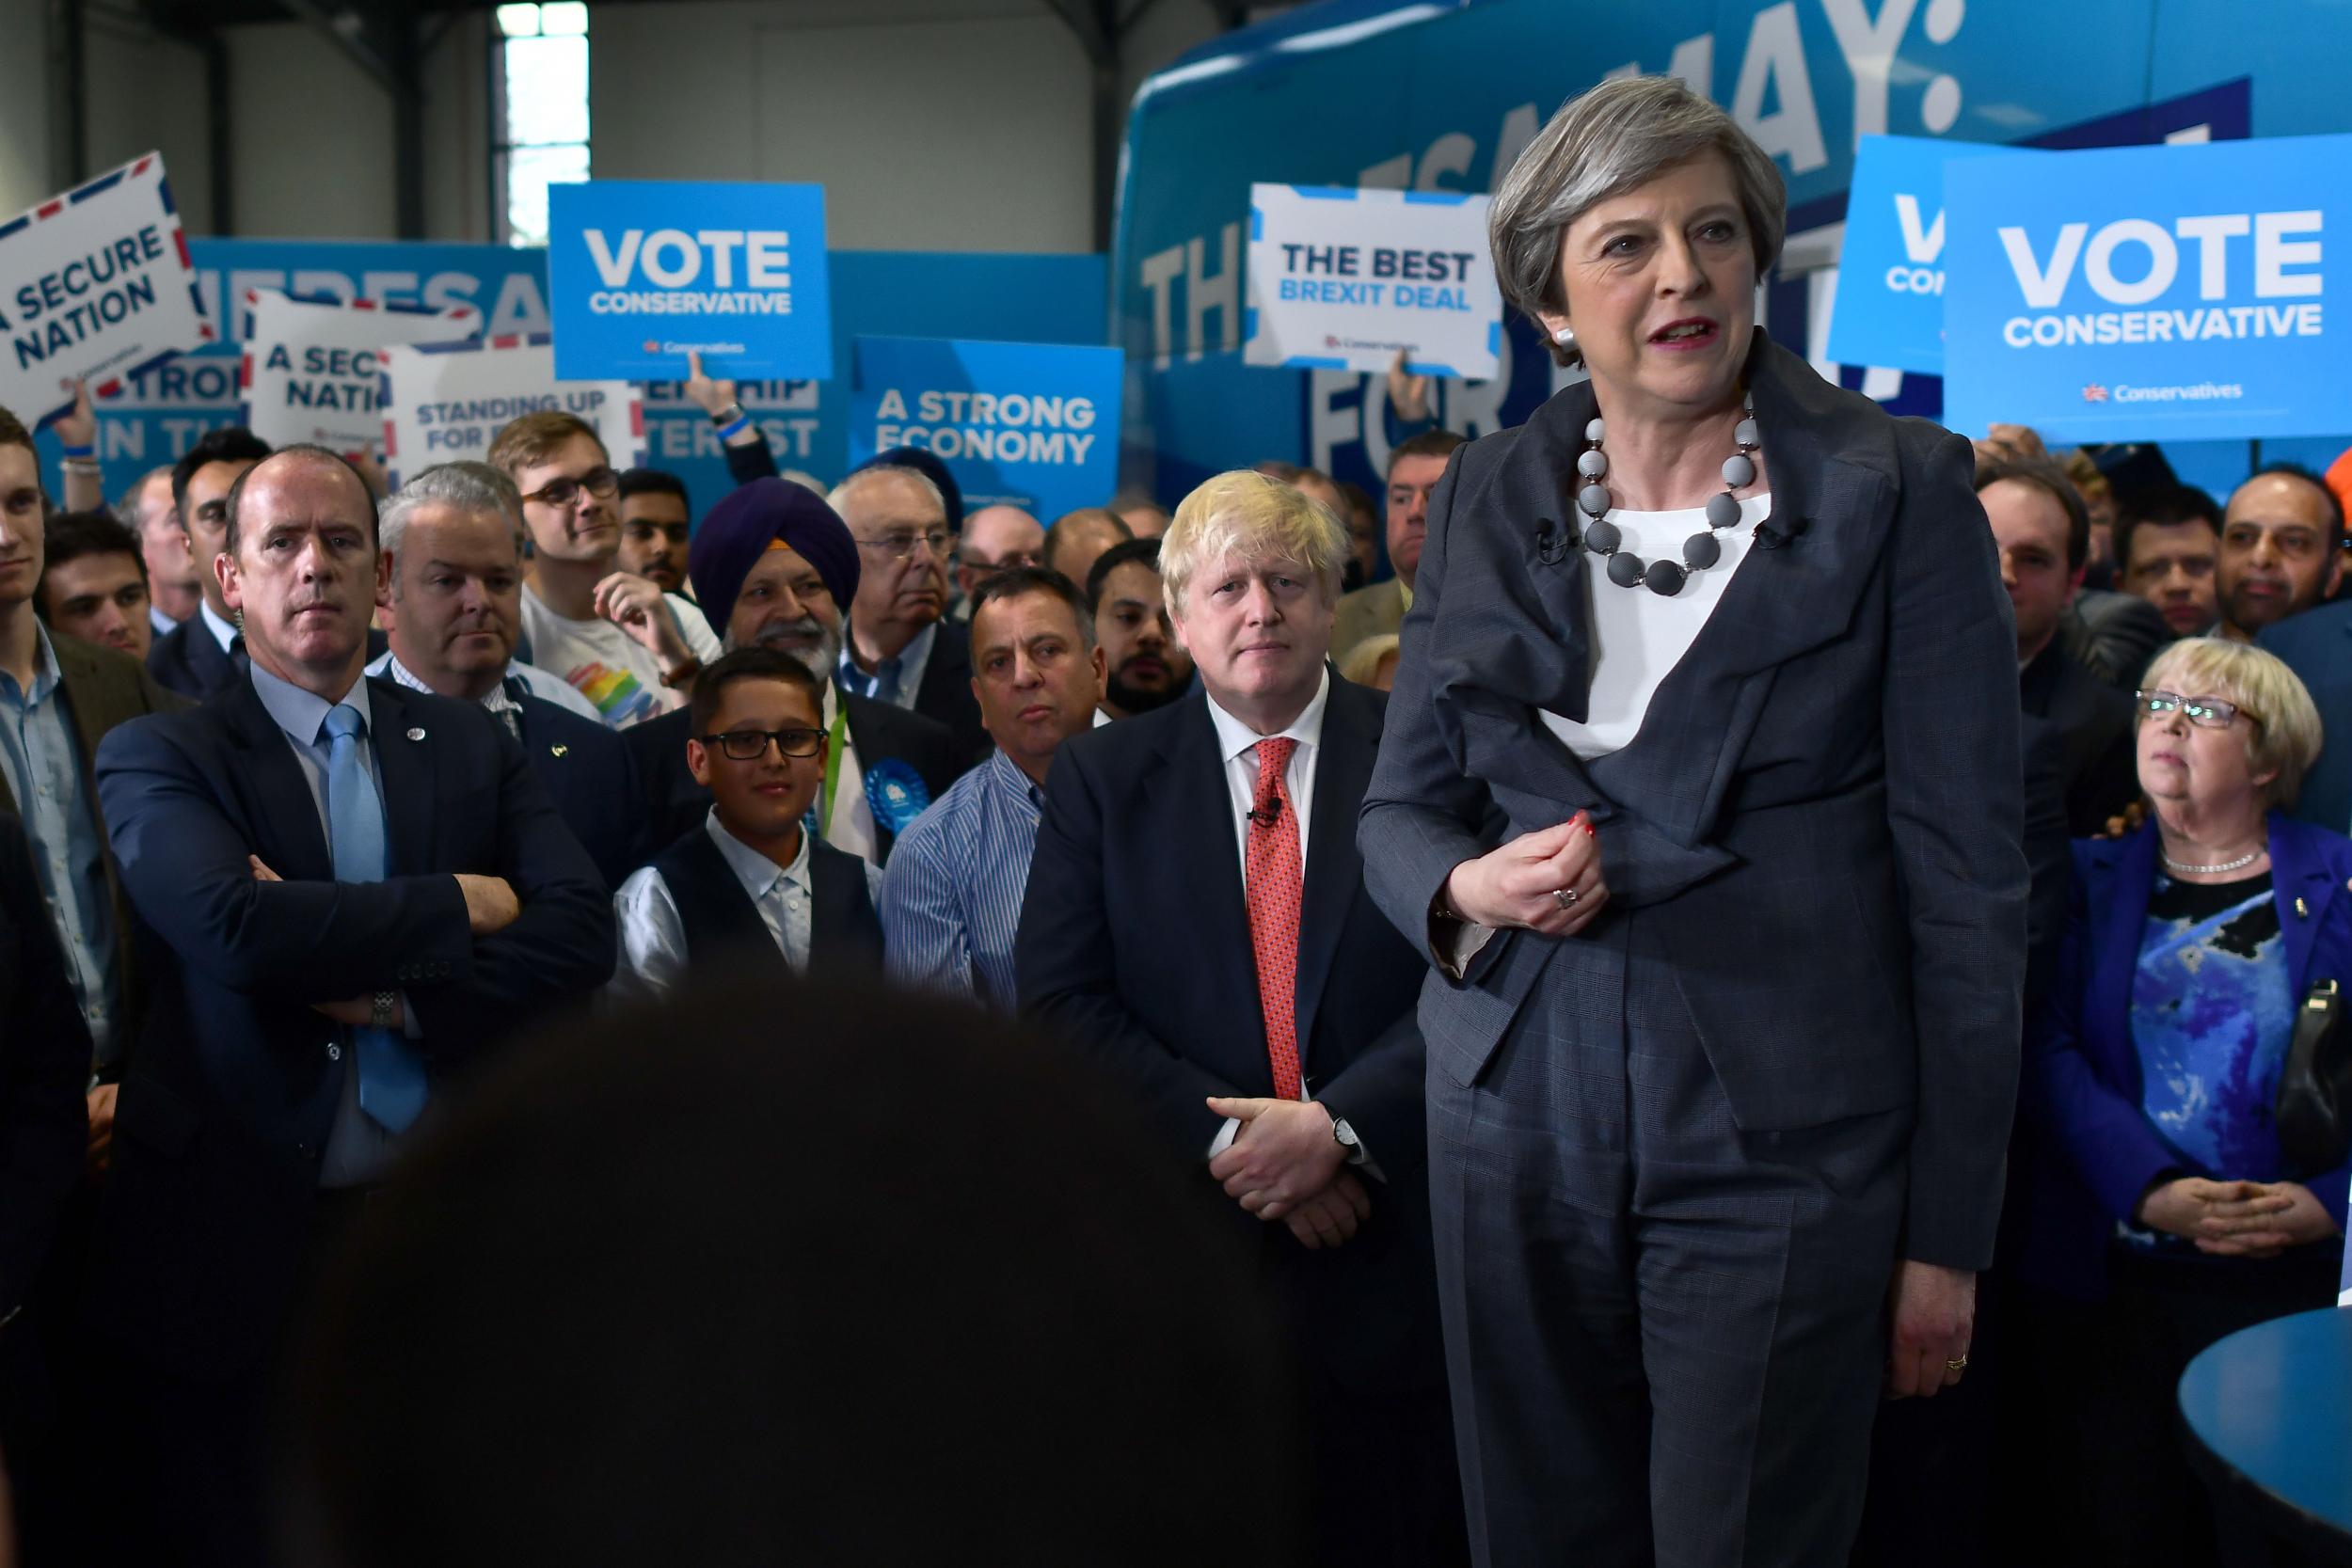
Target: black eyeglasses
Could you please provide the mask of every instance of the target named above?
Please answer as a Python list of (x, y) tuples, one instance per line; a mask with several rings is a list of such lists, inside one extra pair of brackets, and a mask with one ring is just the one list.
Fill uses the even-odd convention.
[(2259, 716), (2230, 702), (2211, 697), (2185, 697), (2165, 690), (2139, 690), (2135, 694), (2145, 714), (2162, 716), (2178, 710), (2185, 714), (2192, 723), (2208, 728), (2228, 729), (2241, 714), (2258, 727), (2262, 722)]
[(521, 498), (525, 502), (535, 501), (559, 509), (572, 505), (583, 490), (600, 499), (609, 498), (617, 493), (619, 476), (610, 467), (598, 467), (578, 479), (560, 477)]
[(706, 747), (714, 747), (731, 760), (749, 762), (764, 757), (771, 742), (785, 758), (803, 758), (817, 755), (825, 733), (819, 729), (795, 727), (771, 731), (753, 729), (731, 731), (699, 737)]

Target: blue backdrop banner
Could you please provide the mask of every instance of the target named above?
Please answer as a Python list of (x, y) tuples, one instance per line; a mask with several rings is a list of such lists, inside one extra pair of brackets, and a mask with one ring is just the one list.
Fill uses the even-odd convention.
[(1111, 348), (878, 337), (857, 339), (850, 401), (849, 457), (852, 466), (898, 445), (929, 450), (953, 473), (968, 510), (997, 501), (1019, 505), (1048, 522), (1065, 511), (1105, 504), (1117, 488), (1123, 355)]
[(689, 351), (701, 353), (707, 372), (718, 377), (828, 378), (834, 373), (822, 186), (757, 182), (593, 181), (550, 187), (548, 260), (558, 374), (564, 379), (641, 379), (670, 374)]
[(1996, 420), (2028, 424), (2054, 442), (2298, 436), (2352, 429), (2352, 388), (2338, 344), (2352, 339), (2352, 275), (2328, 263), (2328, 238), (2352, 233), (2352, 198), (2343, 182), (2352, 135), (1953, 160), (1945, 172), (1947, 241), (1946, 423), (1973, 436)]

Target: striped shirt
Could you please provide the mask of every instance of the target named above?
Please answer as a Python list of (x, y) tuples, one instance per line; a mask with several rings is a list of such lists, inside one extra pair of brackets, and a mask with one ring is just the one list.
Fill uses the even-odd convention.
[(1000, 749), (985, 764), (964, 774), (897, 839), (884, 877), (880, 907), (888, 974), (903, 983), (970, 997), (1001, 1013), (1010, 1014), (1017, 1006), (1013, 947), (1041, 814), (1041, 791)]

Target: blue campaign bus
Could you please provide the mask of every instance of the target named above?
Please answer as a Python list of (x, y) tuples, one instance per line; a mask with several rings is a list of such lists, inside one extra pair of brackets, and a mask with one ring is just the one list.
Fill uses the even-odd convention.
[[(2072, 0), (2064, 6), (1999, 0), (1323, 0), (1212, 40), (1144, 82), (1133, 105), (1124, 144), (1111, 277), (1112, 339), (1129, 351), (1125, 476), (1172, 502), (1206, 474), (1269, 457), (1299, 459), (1374, 488), (1386, 461), (1381, 375), (1243, 367), (1240, 355), (1248, 189), (1253, 182), (1486, 192), (1562, 102), (1608, 76), (1632, 71), (1677, 74), (1726, 106), (1779, 162), (1789, 182), (1789, 245), (1765, 293), (1763, 321), (1776, 338), (1899, 413), (1939, 414), (1937, 378), (1827, 364), (1826, 323), (1856, 136), (1873, 132), (2060, 148), (2352, 131), (2352, 30), (2335, 0)], [(1529, 323), (1512, 322), (1496, 381), (1441, 383), (1436, 404), (1443, 423), (1473, 435), (1519, 423), (1555, 387), (1555, 372)], [(2243, 442), (2167, 445), (2183, 479), (2224, 489), (2246, 472), (2252, 453)], [(2263, 442), (2262, 454), (2326, 466), (2352, 438)]]

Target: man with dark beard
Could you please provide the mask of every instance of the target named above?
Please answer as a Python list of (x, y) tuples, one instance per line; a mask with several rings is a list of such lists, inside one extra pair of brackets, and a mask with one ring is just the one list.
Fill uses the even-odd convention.
[[(782, 479), (761, 478), (732, 491), (705, 516), (690, 550), (689, 572), (699, 604), (729, 651), (755, 645), (774, 648), (800, 660), (826, 688), (821, 718), (829, 737), (827, 778), (814, 805), (818, 838), (880, 865), (885, 863), (896, 835), (953, 782), (971, 759), (946, 726), (907, 709), (844, 690), (836, 677), (847, 610), (857, 591), (861, 561), (855, 539), (823, 498)], [(625, 732), (653, 809), (655, 843), (673, 843), (704, 821), (710, 796), (692, 777), (685, 752), (692, 723), (682, 708)]]
[(1189, 657), (1174, 636), (1166, 605), (1159, 565), (1159, 539), (1148, 538), (1122, 542), (1104, 552), (1092, 567), (1086, 585), (1097, 641), (1109, 666), (1106, 694), (1101, 705), (1102, 721), (1127, 718), (1162, 706), (1190, 689), (1194, 670)]

